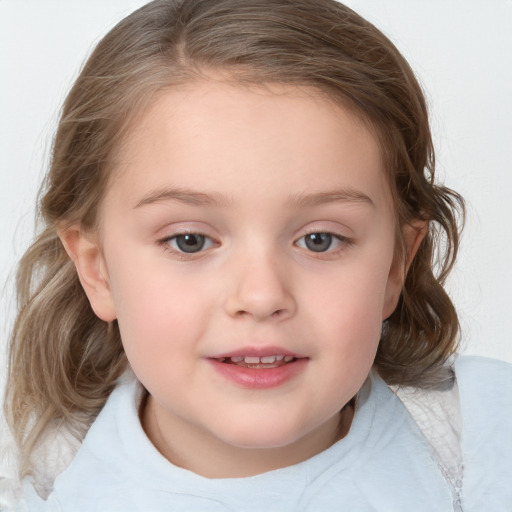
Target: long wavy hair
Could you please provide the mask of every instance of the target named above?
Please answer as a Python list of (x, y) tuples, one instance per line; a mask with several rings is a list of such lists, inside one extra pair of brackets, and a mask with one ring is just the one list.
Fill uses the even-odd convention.
[(64, 425), (80, 440), (106, 401), (127, 364), (116, 322), (106, 323), (95, 316), (57, 233), (57, 226), (76, 222), (88, 229), (95, 229), (98, 212), (118, 151), (133, 120), (162, 89), (207, 78), (209, 71), (222, 72), (227, 79), (242, 84), (280, 83), (312, 87), (357, 112), (379, 138), (397, 215), (397, 246), (403, 257), (402, 227), (418, 219), (428, 221), (428, 231), (407, 274), (397, 308), (385, 322), (374, 366), (389, 384), (428, 386), (443, 380), (441, 369), (457, 347), (459, 325), (456, 310), (442, 286), (456, 258), (459, 241), (459, 220), (463, 219), (464, 203), (458, 194), (436, 183), (434, 156), (425, 97), (410, 67), (392, 43), (378, 29), (345, 6), (333, 0), (155, 0), (128, 16), (106, 35), (89, 58), (66, 99), (53, 145), (51, 164), (41, 191), (39, 206), (42, 229), (18, 265), (17, 284), (19, 309), (10, 341), (10, 363), (5, 407), (6, 417), (20, 447), (22, 474), (30, 468), (30, 455), (48, 427)]

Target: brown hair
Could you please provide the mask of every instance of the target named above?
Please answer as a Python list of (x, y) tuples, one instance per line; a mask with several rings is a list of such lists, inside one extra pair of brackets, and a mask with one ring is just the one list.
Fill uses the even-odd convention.
[(57, 235), (57, 224), (78, 222), (87, 229), (95, 226), (98, 209), (116, 158), (116, 152), (131, 121), (161, 89), (207, 76), (209, 70), (220, 71), (235, 82), (253, 84), (277, 82), (312, 87), (354, 109), (376, 133), (381, 144), (396, 209), (399, 245), (401, 228), (417, 219), (429, 221), (429, 229), (409, 270), (397, 309), (386, 321), (374, 366), (388, 383), (421, 386), (438, 382), (439, 370), (455, 350), (459, 326), (455, 310), (442, 285), (455, 260), (459, 239), (457, 212), (463, 213), (463, 201), (456, 193), (434, 182), (434, 157), (426, 104), (420, 87), (409, 66), (392, 43), (377, 29), (348, 8), (333, 0), (155, 0), (124, 19), (98, 44), (66, 99), (54, 143), (51, 166), (42, 188), (40, 213), (45, 227), (21, 260), (17, 276), (19, 311), (11, 339), (6, 415), (21, 448), (24, 469), (35, 444), (49, 425), (65, 423), (80, 439), (105, 402), (127, 364), (116, 322), (107, 324), (94, 315), (72, 264)]

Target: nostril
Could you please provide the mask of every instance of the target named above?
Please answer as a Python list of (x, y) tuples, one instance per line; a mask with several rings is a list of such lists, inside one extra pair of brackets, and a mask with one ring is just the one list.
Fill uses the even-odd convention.
[(281, 293), (277, 290), (272, 291), (267, 289), (265, 293), (255, 293), (258, 291), (241, 287), (231, 293), (226, 298), (224, 305), (225, 311), (233, 318), (244, 319), (250, 317), (257, 321), (262, 321), (266, 319), (281, 320), (293, 316), (296, 308), (295, 299), (288, 293)]
[(257, 312), (252, 312), (244, 310), (239, 310), (235, 312), (235, 316), (241, 318), (247, 316), (254, 317), (258, 319), (271, 318), (277, 319), (285, 317), (287, 314), (287, 309), (279, 309), (269, 314), (262, 312), (261, 313)]

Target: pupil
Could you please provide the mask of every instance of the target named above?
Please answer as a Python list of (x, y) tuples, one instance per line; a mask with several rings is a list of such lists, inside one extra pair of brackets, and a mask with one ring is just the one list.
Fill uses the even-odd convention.
[(305, 243), (308, 249), (315, 252), (323, 252), (329, 249), (331, 245), (332, 241), (332, 236), (328, 233), (311, 233), (305, 237)]
[(201, 235), (193, 234), (187, 234), (185, 235), (181, 235), (176, 238), (176, 242), (180, 250), (187, 253), (192, 253), (200, 251), (203, 247), (205, 243), (205, 237)]

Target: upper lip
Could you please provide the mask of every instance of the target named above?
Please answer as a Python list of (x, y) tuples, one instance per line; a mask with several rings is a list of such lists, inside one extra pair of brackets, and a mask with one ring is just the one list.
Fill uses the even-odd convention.
[(278, 346), (246, 346), (238, 349), (209, 356), (209, 358), (219, 359), (223, 358), (240, 357), (263, 357), (275, 355), (293, 356), (296, 359), (308, 357), (306, 356)]

